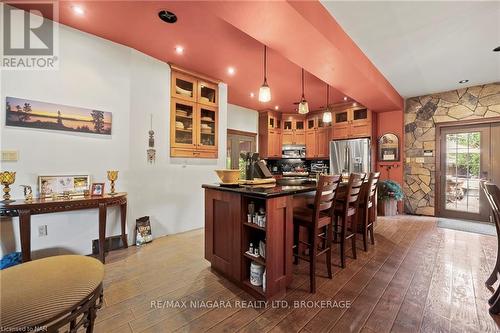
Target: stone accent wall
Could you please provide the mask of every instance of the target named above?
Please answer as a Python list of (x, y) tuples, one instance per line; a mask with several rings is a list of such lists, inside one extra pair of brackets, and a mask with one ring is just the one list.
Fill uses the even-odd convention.
[[(405, 128), (405, 161), (403, 189), (405, 194), (405, 212), (413, 214), (435, 215), (434, 199), (435, 191), (435, 134), (435, 123), (454, 122), (463, 120), (496, 117), (500, 117), (500, 82), (490, 84), (477, 86), (435, 94), (410, 98), (406, 100), (404, 120)], [(433, 157), (424, 157), (424, 150), (433, 150)]]

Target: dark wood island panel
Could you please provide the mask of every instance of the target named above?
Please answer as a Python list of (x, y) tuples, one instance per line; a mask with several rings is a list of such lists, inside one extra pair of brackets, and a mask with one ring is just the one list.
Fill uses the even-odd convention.
[[(255, 297), (261, 299), (272, 299), (283, 295), (292, 280), (293, 213), (293, 194), (298, 192), (315, 191), (315, 186), (292, 189), (288, 187), (278, 194), (277, 189), (272, 190), (272, 195), (267, 195), (261, 192), (255, 193), (243, 188), (239, 191), (235, 189), (229, 190), (211, 185), (204, 185), (205, 191), (205, 257), (211, 264), (212, 268), (239, 285), (243, 289)], [(250, 272), (250, 265), (252, 260), (266, 267), (266, 291), (261, 287), (252, 285), (249, 280)], [(264, 228), (247, 222), (247, 212), (250, 201), (254, 202), (256, 206), (265, 208), (266, 216), (266, 224)], [(245, 253), (248, 249), (249, 243), (256, 239), (265, 240), (265, 258), (255, 259)]]

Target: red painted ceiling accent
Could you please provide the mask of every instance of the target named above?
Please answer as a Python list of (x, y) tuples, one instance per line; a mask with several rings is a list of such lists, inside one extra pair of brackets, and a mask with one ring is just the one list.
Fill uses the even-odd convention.
[[(337, 103), (347, 96), (376, 111), (402, 109), (403, 100), (386, 80), (343, 31), (319, 2), (281, 2), (263, 1), (241, 2), (184, 2), (162, 1), (97, 1), (79, 2), (65, 1), (60, 3), (59, 22), (72, 27), (133, 48), (158, 59), (219, 79), (228, 84), (228, 102), (246, 107), (259, 110), (279, 105), (280, 111), (291, 112), (296, 108), (292, 103), (300, 99), (301, 91), (301, 67), (306, 68), (305, 96), (313, 110), (326, 104), (326, 81), (331, 85), (330, 102)], [(260, 103), (257, 99), (258, 89), (263, 80), (263, 44), (268, 45), (268, 82), (272, 91), (272, 100), (268, 103)], [(176, 24), (167, 24), (158, 19), (158, 12), (164, 9), (174, 12), (179, 18)], [(71, 8), (75, 5), (81, 6), (86, 13), (82, 16), (76, 15)], [(175, 54), (175, 45), (183, 45), (184, 55)], [(226, 73), (229, 65), (237, 69), (234, 77)], [(250, 97), (251, 92), (255, 93), (255, 98)]]

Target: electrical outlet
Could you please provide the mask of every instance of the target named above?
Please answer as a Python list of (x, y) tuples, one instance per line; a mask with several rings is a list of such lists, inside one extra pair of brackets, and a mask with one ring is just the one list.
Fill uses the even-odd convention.
[(43, 237), (47, 236), (48, 232), (47, 234), (47, 225), (40, 225), (38, 228), (38, 235), (39, 237)]

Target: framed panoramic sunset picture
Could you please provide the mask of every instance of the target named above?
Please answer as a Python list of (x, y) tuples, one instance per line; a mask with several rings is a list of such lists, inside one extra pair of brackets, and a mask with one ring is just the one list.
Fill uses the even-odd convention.
[(108, 112), (83, 108), (43, 102), (11, 97), (6, 97), (6, 126), (12, 126), (52, 130), (76, 132), (106, 135), (111, 135), (112, 125), (112, 113)]

